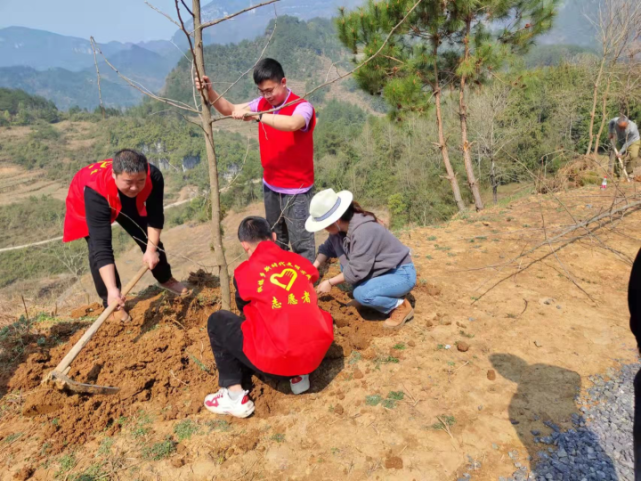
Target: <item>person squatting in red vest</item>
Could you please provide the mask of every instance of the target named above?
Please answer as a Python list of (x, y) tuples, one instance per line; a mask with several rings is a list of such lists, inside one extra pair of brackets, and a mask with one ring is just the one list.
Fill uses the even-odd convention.
[(164, 182), (162, 174), (158, 168), (149, 164), (145, 156), (133, 150), (125, 149), (116, 153), (114, 158), (91, 164), (78, 171), (71, 182), (66, 202), (63, 242), (70, 242), (84, 237), (88, 245), (90, 269), (97, 292), (106, 307), (115, 303), (122, 312), (119, 320), (126, 321), (131, 319), (124, 309), (125, 298), (120, 294), (121, 282), (115, 264), (112, 242), (112, 222), (118, 222), (140, 247), (144, 254), (142, 260), (149, 268), (162, 287), (180, 295), (187, 293), (186, 287), (173, 278), (160, 237), (164, 222), (163, 196), (164, 192)]
[(244, 368), (272, 377), (289, 379), (293, 394), (303, 393), (310, 388), (309, 374), (318, 368), (333, 341), (333, 321), (329, 313), (323, 311), (318, 307), (316, 294), (313, 284), (320, 278), (317, 269), (304, 257), (284, 250), (276, 244), (276, 237), (266, 219), (259, 217), (246, 217), (238, 228), (238, 237), (249, 258), (234, 271), (234, 280), (236, 304), (242, 316), (222, 310), (211, 315), (208, 321), (208, 333), (219, 374), (219, 392), (205, 396), (204, 407), (215, 414), (228, 414), (243, 418), (253, 414), (254, 404), (242, 386)]
[[(313, 262), (315, 257), (314, 235), (305, 230), (305, 223), (309, 210), (314, 182), (314, 151), (313, 134), (316, 124), (316, 114), (313, 106), (287, 88), (287, 81), (281, 64), (273, 59), (267, 58), (258, 62), (252, 76), (262, 97), (244, 104), (234, 104), (223, 98), (213, 89), (209, 77), (203, 76), (203, 86), (196, 77), (195, 82), (198, 89), (206, 88), (209, 100), (217, 111), (226, 116), (241, 120), (258, 122), (258, 129), (263, 177), (263, 188), (266, 219), (277, 235), (277, 243), (286, 250), (291, 245), (292, 250)], [(259, 113), (275, 109), (273, 113)]]

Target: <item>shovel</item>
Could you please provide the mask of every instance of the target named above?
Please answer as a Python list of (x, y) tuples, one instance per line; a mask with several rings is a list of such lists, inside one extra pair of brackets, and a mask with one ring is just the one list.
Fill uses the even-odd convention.
[[(118, 305), (114, 304), (105, 308), (105, 310), (78, 341), (53, 371), (52, 371), (43, 379), (43, 383), (54, 382), (57, 388), (61, 390), (67, 389), (74, 392), (96, 394), (116, 394), (121, 388), (114, 387), (93, 385), (77, 382), (68, 377), (70, 366), (73, 361), (98, 330), (104, 322), (112, 313)], [(149, 267), (143, 266), (124, 288), (121, 292), (123, 296), (127, 295), (147, 271)]]

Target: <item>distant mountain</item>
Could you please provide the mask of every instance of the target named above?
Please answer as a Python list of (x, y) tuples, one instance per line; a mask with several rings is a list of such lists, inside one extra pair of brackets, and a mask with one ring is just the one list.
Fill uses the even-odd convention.
[(600, 0), (564, 0), (560, 7), (552, 29), (538, 39), (537, 43), (544, 45), (573, 45), (589, 48), (593, 48), (597, 47), (596, 30), (588, 18), (596, 19), (598, 16)]
[[(19, 27), (9, 27), (0, 30), (0, 67), (19, 66), (30, 67), (41, 70), (58, 67), (73, 71), (82, 70), (93, 63), (93, 55), (90, 42), (84, 39), (60, 35), (45, 31)], [(116, 42), (111, 42), (100, 47), (106, 55), (110, 55), (124, 48), (124, 44)]]
[[(264, 55), (280, 60), (290, 83), (295, 82), (301, 90), (318, 83), (327, 73), (330, 64), (348, 60), (350, 53), (339, 42), (333, 22), (325, 18), (315, 18), (306, 22), (292, 16), (279, 16), (277, 30)], [(205, 48), (204, 57), (207, 72), (213, 83), (220, 85), (227, 85), (239, 78), (241, 74), (252, 69), (273, 27), (273, 19), (263, 35), (251, 41), (245, 40), (236, 44), (224, 45), (209, 45)], [(190, 103), (193, 95), (192, 84), (191, 64), (184, 57), (167, 77), (167, 82), (163, 91), (166, 97)], [(227, 93), (227, 98), (233, 102), (246, 101), (258, 95), (251, 75), (247, 75)]]
[[(65, 69), (55, 68), (44, 71), (37, 71), (31, 67), (0, 67), (0, 87), (25, 90), (25, 92), (38, 95), (54, 102), (59, 109), (66, 110), (75, 105), (92, 110), (99, 105), (98, 92), (95, 72), (88, 71), (74, 72)], [(102, 94), (106, 107), (130, 106), (139, 103), (142, 94), (128, 86), (104, 78), (101, 83)]]
[[(130, 47), (126, 48), (111, 56), (107, 56), (109, 62), (113, 65), (124, 75), (140, 83), (153, 91), (158, 91), (163, 87), (167, 75), (175, 66), (180, 56), (178, 51), (178, 55), (172, 54), (166, 57), (159, 54), (132, 44)], [(116, 83), (122, 83), (126, 85), (113, 70), (106, 64), (104, 60), (99, 61), (100, 76), (110, 80)], [(93, 64), (85, 70), (95, 77), (95, 66)], [(177, 52), (176, 48), (172, 44), (172, 48)]]
[[(74, 105), (91, 109), (98, 105), (98, 95), (93, 52), (89, 40), (59, 35), (49, 32), (19, 27), (0, 28), (0, 87), (20, 88), (54, 101), (59, 108), (64, 110)], [(111, 63), (122, 73), (153, 91), (158, 91), (163, 87), (166, 77), (181, 56), (181, 52), (169, 41), (160, 40), (138, 44), (114, 42), (99, 45), (100, 49)], [(142, 95), (128, 85), (98, 56), (102, 82), (103, 100), (107, 106), (117, 107), (135, 105)]]
[[(20, 27), (9, 27), (0, 30), (0, 67), (24, 66), (33, 68), (37, 70), (44, 70), (57, 67), (72, 71), (79, 71), (94, 65), (93, 52), (89, 40), (75, 37), (65, 36), (45, 31)], [(120, 52), (139, 48), (164, 58), (170, 59), (175, 64), (180, 56), (180, 52), (170, 41), (160, 40), (135, 44), (131, 43), (111, 42), (100, 44), (101, 51), (109, 58)]]
[[(316, 17), (327, 18), (336, 17), (339, 7), (343, 6), (350, 9), (363, 4), (366, 0), (282, 0), (273, 5), (259, 8), (205, 30), (203, 39), (205, 44), (226, 44), (237, 43), (243, 40), (252, 40), (261, 34), (274, 17), (274, 5), (279, 16), (286, 15), (296, 17), (302, 20), (309, 20)], [(202, 7), (202, 16), (204, 22), (221, 18), (259, 3), (259, 0), (215, 0)], [(183, 32), (179, 31), (173, 37), (174, 42), (183, 48), (186, 44), (186, 39)]]

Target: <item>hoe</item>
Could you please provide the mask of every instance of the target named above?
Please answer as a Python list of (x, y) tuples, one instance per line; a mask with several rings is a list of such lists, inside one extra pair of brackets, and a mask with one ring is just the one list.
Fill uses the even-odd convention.
[[(43, 380), (43, 384), (53, 382), (59, 390), (65, 390), (66, 389), (74, 392), (96, 394), (115, 394), (121, 389), (117, 387), (102, 386), (87, 384), (74, 381), (68, 375), (71, 364), (83, 348), (88, 343), (104, 322), (111, 314), (115, 310), (116, 304), (108, 307), (90, 327), (58, 365), (55, 369), (48, 374)], [(143, 266), (124, 288), (121, 292), (123, 296), (127, 295), (147, 271), (149, 267)]]

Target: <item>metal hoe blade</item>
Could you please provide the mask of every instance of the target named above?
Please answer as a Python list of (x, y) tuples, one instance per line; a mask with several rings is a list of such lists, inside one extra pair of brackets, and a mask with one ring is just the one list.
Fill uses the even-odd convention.
[(101, 386), (76, 382), (64, 374), (56, 371), (50, 372), (50, 379), (54, 382), (57, 388), (61, 390), (68, 390), (79, 393), (100, 394), (108, 395), (115, 394), (121, 390), (117, 387)]

